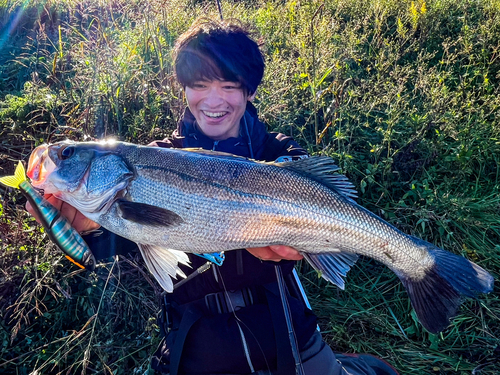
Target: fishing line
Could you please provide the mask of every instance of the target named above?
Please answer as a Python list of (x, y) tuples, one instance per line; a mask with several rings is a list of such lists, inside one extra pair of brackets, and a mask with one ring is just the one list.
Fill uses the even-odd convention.
[(241, 323), (248, 331), (254, 339), (263, 357), (266, 364), (266, 367), (269, 372), (271, 372), (270, 366), (264, 351), (257, 338), (250, 328), (236, 315), (236, 311), (229, 296), (228, 290), (226, 286), (222, 275), (218, 266), (215, 269), (219, 276), (221, 280), (226, 298), (228, 300), (231, 307), (232, 313), (237, 322)]

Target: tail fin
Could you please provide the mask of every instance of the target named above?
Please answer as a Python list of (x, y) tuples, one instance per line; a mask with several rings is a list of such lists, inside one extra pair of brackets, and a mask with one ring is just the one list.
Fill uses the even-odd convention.
[(408, 292), (412, 305), (422, 325), (429, 331), (433, 333), (440, 332), (448, 326), (450, 320), (455, 316), (464, 296), (469, 297), (475, 297), (481, 293), (490, 293), (493, 288), (494, 278), (484, 269), (462, 257), (437, 248), (429, 250), (430, 255), (434, 258), (435, 264), (422, 280), (414, 281), (400, 274), (398, 275), (401, 279)]
[(9, 187), (18, 188), (19, 188), (20, 183), (26, 180), (26, 173), (23, 165), (21, 161), (20, 160), (16, 168), (15, 173), (13, 176), (9, 176), (1, 177), (0, 179), (0, 183), (1, 183)]

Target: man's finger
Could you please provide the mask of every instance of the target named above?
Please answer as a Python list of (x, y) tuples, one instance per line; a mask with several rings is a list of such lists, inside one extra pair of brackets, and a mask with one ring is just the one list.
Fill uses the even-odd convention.
[(291, 260), (299, 260), (303, 259), (303, 256), (296, 250), (290, 247), (282, 245), (273, 245), (269, 246), (271, 250), (280, 256), (281, 258)]
[[(100, 225), (87, 218), (82, 214), (75, 208), (67, 203), (57, 198), (52, 195), (47, 195), (43, 197), (56, 208), (60, 212), (62, 216), (66, 218), (73, 227), (79, 232), (85, 232), (95, 230), (100, 228)], [(40, 223), (40, 219), (30, 203), (27, 201), (26, 206), (27, 211)]]
[(76, 210), (76, 215), (74, 220), (72, 224), (73, 224), (75, 229), (80, 232), (87, 232), (95, 230), (100, 228), (101, 226), (93, 221), (84, 216), (81, 212), (77, 211)]
[(28, 212), (39, 222), (40, 222), (40, 219), (38, 215), (34, 209), (29, 201), (27, 201), (25, 207)]
[(59, 211), (61, 211), (61, 208), (64, 203), (63, 201), (57, 198), (51, 194), (48, 194), (44, 195), (44, 197), (45, 201), (46, 200), (51, 204)]
[(74, 225), (75, 218), (77, 214), (77, 210), (73, 207), (67, 203), (63, 202), (60, 207), (60, 211), (61, 215), (65, 217), (69, 222), (73, 227)]
[(247, 251), (248, 251), (254, 256), (260, 259), (260, 260), (273, 261), (279, 262), (282, 258), (280, 257), (268, 247), (260, 247), (256, 248), (248, 248)]
[(271, 246), (255, 248), (251, 248), (247, 249), (251, 254), (258, 258), (262, 260), (279, 261), (283, 259), (292, 260), (300, 260), (304, 257), (296, 250), (288, 246), (282, 245), (273, 245)]

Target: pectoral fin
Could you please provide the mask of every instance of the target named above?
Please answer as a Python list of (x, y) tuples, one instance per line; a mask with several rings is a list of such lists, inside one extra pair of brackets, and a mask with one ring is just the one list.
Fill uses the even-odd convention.
[(358, 255), (353, 253), (340, 252), (336, 253), (301, 253), (304, 257), (316, 270), (320, 272), (322, 277), (336, 285), (343, 290), (345, 286), (344, 278), (351, 267), (358, 260)]
[(167, 249), (152, 245), (144, 244), (138, 244), (139, 248), (147, 266), (147, 267), (165, 291), (169, 292), (173, 292), (173, 285), (172, 278), (177, 279), (177, 275), (185, 278), (186, 276), (183, 271), (179, 268), (179, 263), (189, 266), (189, 259), (186, 253), (177, 250)]
[(140, 224), (152, 226), (166, 226), (166, 227), (183, 223), (183, 219), (179, 215), (172, 211), (163, 208), (142, 203), (128, 201), (124, 199), (118, 200), (118, 207), (123, 218)]

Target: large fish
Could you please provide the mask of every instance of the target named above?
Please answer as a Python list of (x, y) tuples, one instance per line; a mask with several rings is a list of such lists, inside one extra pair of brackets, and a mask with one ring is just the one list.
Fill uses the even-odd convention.
[(294, 247), (328, 280), (343, 288), (343, 277), (361, 254), (384, 263), (397, 274), (404, 284), (421, 323), (431, 332), (437, 332), (447, 327), (450, 318), (455, 315), (463, 296), (473, 297), (493, 290), (493, 277), (482, 268), (462, 257), (440, 249), (432, 244), (403, 233), (354, 202), (354, 188), (329, 157), (312, 157), (295, 162), (266, 163), (204, 151), (144, 147), (121, 142), (95, 143), (74, 143), (67, 141), (39, 147), (31, 155), (28, 173), (33, 185), (69, 203), (103, 227), (138, 244), (149, 270), (165, 290), (172, 291), (172, 277), (183, 275), (177, 264), (189, 262), (185, 252), (208, 253), (278, 244)]

